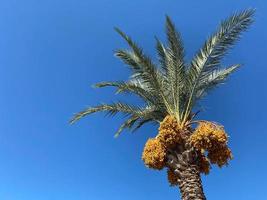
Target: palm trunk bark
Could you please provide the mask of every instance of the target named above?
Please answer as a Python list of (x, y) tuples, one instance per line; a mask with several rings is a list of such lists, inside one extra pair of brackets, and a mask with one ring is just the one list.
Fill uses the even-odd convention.
[(201, 178), (198, 165), (197, 162), (197, 155), (193, 148), (187, 148), (183, 148), (178, 150), (172, 151), (168, 154), (168, 159), (167, 163), (169, 168), (172, 169), (177, 176), (177, 183), (179, 187), (181, 195), (182, 200), (206, 200), (205, 193), (204, 195), (203, 188)]
[(178, 183), (179, 183), (179, 186), (181, 194), (182, 200), (206, 200), (203, 190), (201, 178), (199, 171), (196, 166), (193, 166), (189, 167), (182, 172), (180, 172), (182, 176), (181, 177)]

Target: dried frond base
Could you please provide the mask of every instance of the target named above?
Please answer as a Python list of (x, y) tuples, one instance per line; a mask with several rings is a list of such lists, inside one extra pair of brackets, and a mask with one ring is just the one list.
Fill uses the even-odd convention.
[(199, 169), (200, 173), (209, 174), (210, 170), (210, 166), (211, 168), (209, 160), (204, 156), (206, 155), (201, 155), (199, 159)]
[(169, 169), (167, 171), (168, 182), (169, 180), (170, 186), (174, 186), (178, 185), (178, 177), (173, 170)]
[(150, 138), (145, 145), (144, 150), (142, 155), (142, 159), (147, 167), (160, 170), (165, 167), (166, 153), (166, 149), (164, 146), (158, 139), (154, 138)]

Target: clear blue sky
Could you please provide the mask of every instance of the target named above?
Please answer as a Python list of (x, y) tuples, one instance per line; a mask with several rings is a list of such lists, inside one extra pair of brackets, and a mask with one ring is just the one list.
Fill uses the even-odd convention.
[(267, 49), (267, 0), (218, 0), (137, 0), (133, 1), (117, 0), (47, 0), (43, 1), (29, 0), (20, 1), (14, 0), (0, 0), (0, 200), (145, 200), (178, 199), (178, 189), (168, 187), (165, 171), (158, 172), (146, 169), (141, 160), (141, 153), (146, 140), (157, 133), (157, 127), (149, 126), (139, 131), (134, 135), (126, 132), (118, 139), (113, 138), (114, 133), (122, 119), (118, 117), (112, 119), (104, 118), (102, 114), (91, 116), (72, 126), (67, 124), (72, 114), (87, 106), (123, 98), (134, 103), (138, 100), (112, 95), (112, 89), (94, 89), (89, 86), (103, 80), (122, 80), (127, 79), (129, 72), (123, 64), (113, 56), (113, 50), (126, 45), (112, 28), (118, 26), (135, 38), (144, 48), (146, 52), (155, 58), (154, 43), (154, 34), (164, 39), (164, 14), (170, 15), (183, 36), (189, 60), (210, 33), (214, 31), (220, 20), (237, 10), (252, 7), (257, 9), (256, 22), (225, 60), (225, 64), (243, 63), (244, 67), (231, 77), (230, 81), (211, 94), (203, 103), (205, 111), (199, 116), (203, 119), (210, 119), (224, 124), (230, 135), (230, 145), (235, 157), (229, 167), (220, 169), (213, 167), (211, 174), (203, 177), (204, 189), (209, 200), (245, 200), (266, 199), (267, 179), (266, 165), (267, 143), (266, 125), (267, 101), (266, 55)]

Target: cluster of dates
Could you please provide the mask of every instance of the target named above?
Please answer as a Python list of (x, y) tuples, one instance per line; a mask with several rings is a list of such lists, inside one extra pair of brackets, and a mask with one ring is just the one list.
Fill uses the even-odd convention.
[(216, 164), (220, 167), (224, 166), (222, 165), (227, 165), (229, 160), (232, 159), (232, 154), (227, 144), (228, 142), (228, 137), (223, 127), (214, 123), (210, 122), (200, 122), (198, 126), (194, 132), (191, 136), (190, 139), (191, 144), (203, 154), (203, 155), (207, 154), (207, 157), (211, 164)]
[[(147, 167), (155, 169), (160, 170), (167, 166), (166, 160), (168, 151), (166, 150), (174, 148), (178, 145), (182, 144), (187, 143), (194, 147), (198, 155), (198, 164), (200, 173), (208, 174), (210, 170), (210, 164), (216, 164), (220, 167), (228, 164), (229, 159), (232, 159), (232, 154), (230, 150), (227, 145), (228, 137), (222, 126), (218, 125), (214, 123), (205, 121), (199, 123), (197, 127), (191, 134), (186, 136), (185, 133), (188, 134), (188, 130), (183, 130), (179, 128), (176, 118), (168, 114), (160, 124), (158, 135), (154, 138), (151, 138), (146, 142), (142, 156), (142, 159)], [(177, 185), (177, 176), (172, 169), (169, 168), (167, 172), (168, 180), (171, 185)]]
[(176, 120), (174, 116), (169, 115), (164, 118), (164, 119), (160, 124), (159, 131), (158, 135), (154, 138), (150, 138), (145, 145), (145, 147), (143, 153), (142, 158), (144, 162), (147, 167), (160, 170), (164, 168), (166, 165), (166, 161), (167, 149), (173, 147), (177, 145), (183, 141), (181, 132), (179, 128)]

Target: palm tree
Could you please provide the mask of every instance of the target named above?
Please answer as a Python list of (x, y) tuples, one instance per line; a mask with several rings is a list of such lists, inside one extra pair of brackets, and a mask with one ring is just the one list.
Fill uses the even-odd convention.
[(143, 152), (142, 159), (147, 167), (159, 170), (167, 167), (167, 176), (171, 186), (178, 186), (183, 200), (202, 200), (206, 199), (203, 191), (200, 173), (208, 174), (210, 169), (210, 164), (216, 164), (220, 167), (227, 165), (232, 156), (231, 152), (227, 145), (228, 137), (224, 130), (223, 126), (217, 123), (203, 120), (195, 120), (197, 113), (194, 108), (197, 102), (218, 85), (225, 82), (229, 75), (238, 69), (241, 65), (237, 64), (227, 67), (222, 67), (221, 60), (240, 37), (241, 33), (247, 29), (253, 21), (254, 10), (249, 9), (244, 11), (234, 14), (226, 20), (222, 21), (217, 31), (209, 37), (190, 63), (184, 62), (184, 49), (181, 38), (170, 18), (166, 16), (166, 24), (167, 44), (163, 44), (160, 40), (156, 38), (156, 47), (158, 55), (158, 60), (157, 64), (153, 62), (131, 38), (117, 28), (115, 29), (129, 45), (130, 50), (121, 49), (116, 51), (115, 55), (131, 68), (131, 75), (128, 81), (106, 82), (102, 82), (95, 85), (99, 88), (109, 86), (117, 88), (116, 93), (133, 93), (142, 99), (144, 103), (142, 106), (138, 105), (132, 105), (121, 102), (97, 105), (78, 113), (71, 119), (70, 123), (73, 123), (90, 114), (103, 111), (113, 116), (118, 113), (122, 113), (128, 117), (119, 128), (116, 134), (117, 137), (125, 128), (134, 131), (151, 122), (159, 123), (159, 134), (154, 138), (148, 139)]

